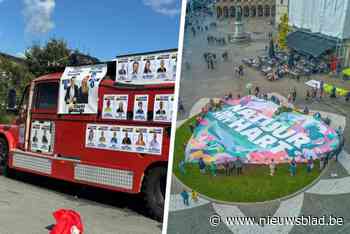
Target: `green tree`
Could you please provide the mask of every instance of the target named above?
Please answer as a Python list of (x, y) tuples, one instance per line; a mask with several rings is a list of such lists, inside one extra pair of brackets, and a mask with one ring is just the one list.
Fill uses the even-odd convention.
[(286, 41), (287, 36), (290, 30), (289, 24), (288, 22), (288, 18), (287, 14), (284, 14), (281, 18), (280, 23), (278, 29), (278, 44), (279, 48), (283, 50), (287, 48)]
[(18, 103), (24, 89), (30, 82), (34, 77), (34, 76), (28, 69), (25, 65), (17, 63), (6, 58), (0, 57), (0, 116), (1, 114), (0, 122), (7, 122), (11, 119), (9, 115), (6, 114), (6, 102), (8, 93), (10, 89), (15, 89), (17, 94)]
[(60, 70), (69, 64), (69, 60), (71, 53), (71, 49), (68, 48), (67, 44), (64, 40), (58, 39), (50, 39), (43, 47), (38, 44), (34, 44), (33, 46), (26, 50), (25, 55), (29, 71), (37, 77), (45, 74), (55, 72)]

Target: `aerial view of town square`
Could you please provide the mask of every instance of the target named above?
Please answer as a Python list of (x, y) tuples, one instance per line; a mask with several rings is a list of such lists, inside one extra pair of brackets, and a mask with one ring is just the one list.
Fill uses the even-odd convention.
[(188, 0), (185, 23), (179, 99), (167, 233), (350, 233), (350, 181), (350, 147), (346, 143), (350, 135), (349, 121), (350, 103), (350, 1), (290, 0), (210, 0), (204, 1)]

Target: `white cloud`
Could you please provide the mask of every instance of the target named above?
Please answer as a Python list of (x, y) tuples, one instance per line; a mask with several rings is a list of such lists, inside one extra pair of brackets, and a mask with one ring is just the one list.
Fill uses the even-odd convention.
[(26, 26), (26, 30), (29, 32), (36, 34), (40, 34), (49, 32), (50, 30), (54, 28), (54, 23), (52, 20), (52, 14), (55, 7), (55, 0), (24, 0), (24, 14)]
[(23, 58), (23, 59), (26, 58), (25, 53), (21, 52), (19, 52), (15, 54), (16, 57)]
[(164, 15), (173, 16), (179, 14), (180, 10), (178, 5), (176, 3), (180, 1), (174, 0), (143, 0), (143, 2), (146, 6), (150, 7), (156, 12)]

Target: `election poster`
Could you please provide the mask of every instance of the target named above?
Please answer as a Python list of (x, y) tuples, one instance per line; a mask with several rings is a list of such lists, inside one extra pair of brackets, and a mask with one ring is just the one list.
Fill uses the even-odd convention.
[(172, 79), (171, 74), (171, 55), (169, 54), (165, 54), (157, 56), (156, 67), (156, 74), (157, 72), (156, 78), (159, 80), (170, 80)]
[(176, 77), (177, 63), (177, 54), (172, 54), (171, 56), (171, 60), (172, 76), (172, 80), (175, 81), (176, 81)]
[(97, 148), (97, 140), (96, 134), (97, 136), (97, 126), (95, 125), (89, 125), (91, 124), (87, 125), (86, 134), (86, 138), (85, 143), (86, 141), (86, 147)]
[(128, 76), (128, 81), (140, 80), (140, 79), (142, 76), (141, 68), (142, 58), (141, 56), (136, 56), (138, 57), (134, 57), (130, 58), (128, 66), (129, 73)]
[(148, 95), (135, 95), (134, 104), (134, 110), (133, 119), (136, 120), (141, 121), (145, 121), (147, 120), (148, 104)]
[(142, 84), (140, 85), (149, 84), (153, 84), (175, 82), (176, 76), (177, 51), (167, 51), (169, 52), (152, 53), (136, 56), (125, 56), (117, 58), (116, 62), (117, 64), (116, 81), (123, 83)]
[(134, 134), (134, 129), (133, 127), (125, 126), (126, 127), (122, 127), (122, 136), (121, 145), (121, 149), (125, 151), (134, 151), (133, 143), (132, 141)]
[(153, 55), (149, 56), (144, 56), (142, 59), (143, 63), (142, 78), (144, 80), (153, 80), (155, 76), (155, 57), (156, 56)]
[(86, 139), (85, 146), (88, 148), (103, 149), (115, 151), (133, 152), (149, 154), (160, 155), (162, 150), (163, 130), (162, 128), (153, 127), (135, 126), (106, 125), (97, 124), (88, 124), (86, 128)]
[(54, 139), (54, 126), (52, 121), (38, 121), (34, 120), (36, 121), (32, 121), (31, 130), (31, 151), (36, 152), (46, 153), (50, 153), (53, 151)]
[(107, 136), (109, 132), (109, 127), (106, 125), (99, 125), (97, 128), (96, 132), (97, 134), (97, 147), (102, 149), (107, 148)]
[(120, 148), (121, 144), (122, 141), (120, 140), (122, 139), (121, 132), (121, 128), (118, 126), (110, 126), (107, 137), (108, 137), (108, 149), (116, 150)]
[(94, 65), (75, 67), (66, 67), (60, 81), (59, 100), (59, 107), (58, 114), (93, 114), (97, 113), (98, 92), (98, 88), (100, 83), (105, 76), (107, 72), (107, 64), (100, 64), (98, 65)]
[(102, 118), (104, 119), (108, 119), (125, 120), (127, 119), (128, 96), (129, 95), (104, 95), (103, 102)]
[(117, 61), (117, 76), (118, 76), (120, 80), (126, 81), (128, 78), (128, 72), (129, 74), (128, 69), (129, 59), (127, 58), (122, 58)]
[(148, 146), (148, 152), (150, 153), (161, 154), (162, 138), (163, 135), (162, 128), (150, 128), (148, 134), (148, 141), (149, 139)]
[(173, 111), (172, 110), (174, 98), (174, 95), (172, 94), (160, 94), (155, 96), (154, 105), (154, 114), (153, 112), (154, 121), (165, 122), (171, 122), (172, 115)]

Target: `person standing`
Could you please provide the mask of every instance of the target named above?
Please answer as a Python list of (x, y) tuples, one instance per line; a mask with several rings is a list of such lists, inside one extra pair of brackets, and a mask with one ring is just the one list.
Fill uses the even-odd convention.
[(273, 158), (272, 160), (271, 158), (270, 166), (269, 164), (270, 172), (270, 176), (274, 176), (276, 167), (276, 165)]
[(292, 159), (290, 163), (289, 169), (291, 174), (291, 176), (295, 176), (296, 174), (296, 163), (295, 159)]
[(184, 205), (189, 206), (189, 195), (187, 191), (185, 190), (183, 190), (180, 194), (183, 200)]
[(204, 161), (203, 158), (199, 158), (198, 163), (199, 163), (199, 167), (201, 174), (205, 174), (206, 170), (206, 166)]
[(193, 202), (194, 200), (195, 203), (198, 202), (198, 192), (197, 192), (194, 190), (192, 190), (191, 197)]
[(314, 165), (313, 162), (313, 160), (310, 156), (309, 159), (307, 161), (307, 173), (311, 173), (312, 170)]
[(181, 160), (179, 164), (179, 169), (181, 174), (184, 175), (186, 174), (185, 167), (185, 161), (183, 160)]
[(324, 168), (324, 155), (321, 155), (319, 163), (319, 169), (321, 172)]
[(212, 176), (216, 176), (217, 167), (216, 166), (215, 162), (213, 162), (215, 161), (211, 162), (210, 167), (210, 171)]
[(242, 174), (242, 169), (243, 165), (241, 160), (240, 157), (237, 157), (236, 161), (235, 162), (236, 171), (237, 175), (238, 176)]
[(292, 93), (292, 101), (295, 102), (296, 100), (297, 92), (296, 91), (296, 87), (294, 87)]
[(324, 82), (322, 79), (320, 82), (320, 99), (322, 99), (324, 91)]

